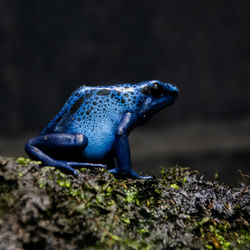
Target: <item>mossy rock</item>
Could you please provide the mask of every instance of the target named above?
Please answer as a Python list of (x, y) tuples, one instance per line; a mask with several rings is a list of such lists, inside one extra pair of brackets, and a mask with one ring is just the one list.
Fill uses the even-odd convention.
[(191, 249), (239, 249), (250, 248), (250, 236), (249, 232), (250, 214), (250, 196), (249, 187), (243, 184), (238, 187), (233, 187), (214, 181), (204, 180), (197, 171), (193, 171), (187, 168), (175, 167), (162, 171), (160, 178), (148, 180), (117, 179), (105, 170), (99, 169), (81, 169), (81, 178), (77, 179), (71, 175), (67, 175), (52, 167), (39, 167), (39, 163), (23, 158), (13, 159), (1, 157), (0, 162), (0, 249)]

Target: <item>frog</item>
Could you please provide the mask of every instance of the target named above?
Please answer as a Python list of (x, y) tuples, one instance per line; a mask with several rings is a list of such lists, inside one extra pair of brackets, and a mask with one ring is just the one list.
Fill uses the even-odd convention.
[(134, 83), (124, 83), (105, 86), (89, 86), (83, 85), (73, 93), (55, 116), (42, 131), (39, 135), (28, 140), (25, 145), (25, 150), (31, 159), (43, 162), (40, 166), (53, 166), (62, 171), (78, 177), (80, 173), (77, 169), (86, 168), (106, 168), (112, 174), (128, 178), (151, 179), (153, 176), (141, 176), (132, 169), (130, 147), (128, 137), (133, 129), (145, 123), (155, 114), (164, 108), (174, 103), (178, 95), (179, 89), (174, 85), (170, 83), (164, 83), (158, 80), (151, 80)]

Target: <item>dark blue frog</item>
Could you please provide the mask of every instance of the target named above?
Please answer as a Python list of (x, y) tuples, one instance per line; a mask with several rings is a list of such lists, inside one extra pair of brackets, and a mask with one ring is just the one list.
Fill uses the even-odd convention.
[(135, 84), (122, 84), (110, 86), (83, 86), (74, 92), (56, 116), (50, 122), (38, 137), (33, 138), (28, 141), (25, 146), (26, 153), (33, 159), (41, 161), (43, 165), (54, 166), (64, 171), (76, 175), (80, 175), (76, 168), (89, 167), (109, 167), (109, 172), (114, 174), (137, 178), (149, 179), (153, 177), (147, 176), (141, 176), (132, 170), (128, 136), (133, 128), (144, 123), (154, 114), (165, 107), (173, 104), (178, 94), (178, 88), (170, 84), (154, 80), (142, 82)]

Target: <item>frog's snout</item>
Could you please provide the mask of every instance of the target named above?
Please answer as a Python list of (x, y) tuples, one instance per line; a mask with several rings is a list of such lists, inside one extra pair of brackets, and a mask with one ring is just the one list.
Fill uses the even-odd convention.
[(172, 99), (176, 99), (178, 96), (179, 89), (177, 87), (170, 84), (168, 84), (168, 87), (167, 94), (171, 96), (172, 97), (174, 98)]
[(170, 94), (175, 100), (178, 96), (178, 90), (173, 90), (175, 91), (171, 91)]

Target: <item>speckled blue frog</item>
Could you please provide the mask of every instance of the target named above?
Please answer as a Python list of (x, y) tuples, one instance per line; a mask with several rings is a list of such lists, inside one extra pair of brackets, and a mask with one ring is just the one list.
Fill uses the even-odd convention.
[(136, 178), (148, 179), (153, 177), (147, 176), (141, 176), (132, 170), (128, 136), (133, 128), (144, 123), (154, 114), (166, 106), (173, 104), (178, 94), (178, 88), (170, 84), (154, 80), (142, 82), (135, 84), (122, 84), (110, 86), (83, 86), (74, 92), (59, 112), (50, 122), (38, 137), (30, 139), (25, 145), (25, 149), (27, 153), (32, 159), (41, 161), (42, 165), (53, 166), (64, 171), (78, 176), (79, 172), (75, 169), (85, 167), (108, 167), (110, 173)]

